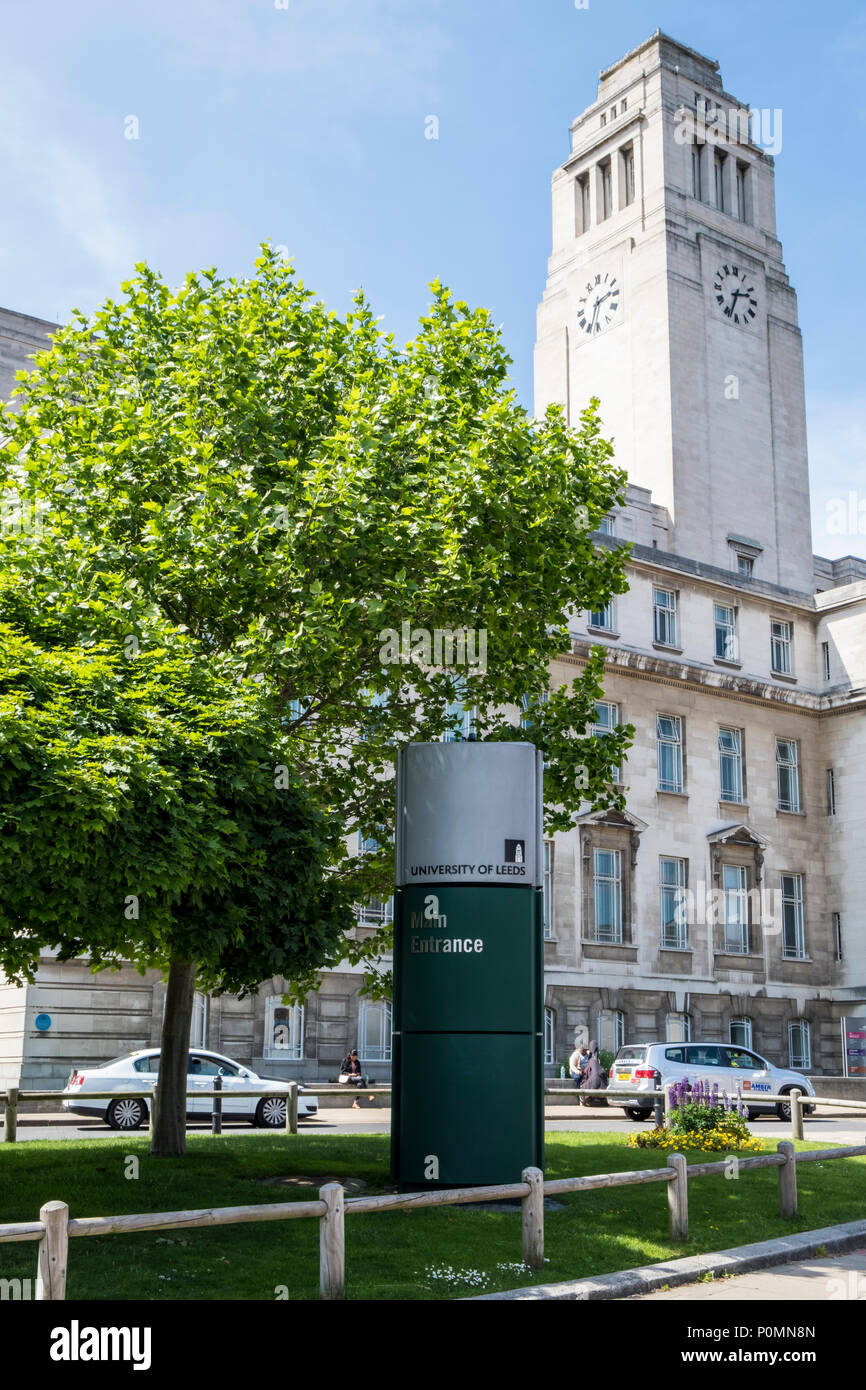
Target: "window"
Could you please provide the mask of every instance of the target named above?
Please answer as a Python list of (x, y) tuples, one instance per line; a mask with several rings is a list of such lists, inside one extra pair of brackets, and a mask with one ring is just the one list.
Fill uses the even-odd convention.
[(747, 872), (745, 866), (733, 865), (722, 865), (722, 882), (724, 901), (725, 932), (724, 949), (727, 953), (747, 954), (749, 947), (747, 879)]
[(627, 99), (623, 98), (620, 104), (620, 114), (622, 114), (626, 111), (627, 107)]
[(363, 1000), (360, 1007), (358, 1051), (360, 1060), (371, 1062), (391, 1062), (391, 1004), (387, 1001), (371, 1001)]
[(736, 608), (714, 603), (714, 652), (716, 660), (739, 661), (739, 655), (737, 629), (737, 612)]
[(603, 128), (606, 124), (606, 113), (601, 113), (600, 118), (600, 124)]
[(594, 871), (595, 942), (618, 944), (622, 942), (622, 904), (621, 859), (620, 851), (594, 849)]
[(661, 947), (667, 949), (685, 949), (687, 945), (687, 924), (685, 898), (686, 876), (686, 860), (677, 858), (661, 857), (659, 862), (660, 866), (660, 901)]
[(455, 698), (446, 703), (446, 716), (447, 726), (442, 736), (442, 743), (467, 740), (474, 731), (475, 721), (475, 711), (473, 707), (467, 707), (460, 697), (461, 692), (459, 690)]
[(746, 1048), (752, 1048), (752, 1020), (748, 1017), (738, 1017), (730, 1019), (729, 1030), (729, 1039), (732, 1044)]
[(777, 803), (779, 811), (800, 812), (798, 746), (795, 740), (776, 738), (777, 791)]
[(524, 694), (521, 698), (521, 708), (520, 727), (528, 732), (534, 727), (533, 709), (548, 702), (549, 698), (549, 690), (545, 689), (540, 692), (540, 696), (535, 696), (531, 694)]
[(239, 1068), (223, 1059), (191, 1054), (188, 1059), (187, 1074), (197, 1076), (239, 1076)]
[(627, 146), (622, 153), (623, 193), (624, 206), (628, 206), (633, 203), (635, 198), (635, 169), (634, 150), (633, 146)]
[[(596, 704), (596, 721), (591, 727), (591, 733), (596, 736), (602, 736), (615, 730), (619, 724), (619, 706), (611, 702), (601, 701)], [(621, 772), (619, 764), (612, 764), (610, 768), (610, 782), (619, 783)]]
[(675, 591), (653, 587), (653, 639), (655, 643), (671, 647), (678, 648), (678, 630), (677, 595)]
[(544, 1063), (551, 1066), (555, 1061), (555, 1014), (553, 1010), (545, 1007), (544, 1014)]
[(366, 903), (353, 905), (353, 913), (357, 920), (359, 926), (378, 927), (393, 921), (393, 896), (386, 900), (376, 897), (369, 899)]
[[(153, 1053), (137, 1059), (133, 1063), (133, 1068), (137, 1073), (158, 1074), (160, 1057), (159, 1053)], [(110, 1062), (102, 1065), (113, 1065)]]
[(190, 1045), (196, 1047), (205, 1047), (207, 1043), (207, 1031), (208, 999), (206, 994), (196, 991), (193, 998), (193, 1003), (190, 1034)]
[(700, 1044), (693, 1044), (685, 1049), (686, 1064), (692, 1067), (717, 1067), (723, 1065), (722, 1049), (716, 1045)]
[(602, 518), (597, 529), (602, 534), (613, 536), (615, 535), (615, 521), (613, 515), (608, 515)]
[(614, 602), (611, 600), (600, 609), (589, 611), (589, 627), (604, 631), (615, 632), (615, 615)]
[(303, 1005), (286, 1006), (282, 1004), (278, 996), (266, 999), (266, 1010), (263, 1055), (266, 1059), (296, 1061), (304, 1059), (304, 1032), (305, 1010)]
[(760, 1059), (750, 1051), (741, 1046), (721, 1047), (720, 1050), (722, 1067), (752, 1070), (763, 1069)]
[(358, 856), (376, 853), (381, 847), (379, 841), (373, 836), (364, 836), (360, 830), (358, 833)]
[(754, 570), (754, 557), (743, 552), (735, 552), (736, 564), (737, 573), (745, 577), (752, 577)]
[(596, 1016), (596, 1039), (600, 1050), (607, 1050), (616, 1054), (624, 1045), (625, 1039), (625, 1025), (624, 1016), (621, 1011), (606, 1011)]
[(658, 791), (682, 793), (683, 787), (682, 721), (680, 717), (659, 715), (657, 721)]
[(716, 150), (714, 157), (715, 199), (716, 207), (721, 211), (728, 211), (725, 186), (727, 157)]
[(825, 682), (829, 682), (831, 677), (830, 662), (830, 649), (829, 642), (822, 642), (822, 662), (823, 678)]
[(613, 120), (616, 118), (617, 112), (617, 108), (614, 104), (610, 109), (610, 119)]
[(833, 912), (832, 917), (835, 952), (835, 960), (840, 963), (843, 958), (841, 916), (840, 912)]
[(801, 874), (781, 874), (783, 958), (801, 959), (805, 958), (803, 899), (803, 880)]
[(599, 165), (599, 170), (601, 185), (602, 220), (605, 220), (611, 216), (612, 208), (611, 164), (608, 160)]
[(552, 875), (553, 843), (545, 840), (544, 845), (543, 885), (543, 934), (545, 939), (552, 939)]
[(588, 174), (583, 174), (576, 179), (576, 207), (578, 230), (579, 235), (589, 230), (591, 220), (590, 213), (590, 188)]
[(788, 1028), (789, 1054), (789, 1064), (791, 1068), (801, 1071), (807, 1071), (811, 1069), (811, 1049), (810, 1026), (806, 1020), (797, 1020), (789, 1023)]
[(738, 161), (736, 170), (737, 218), (742, 221), (747, 221), (747, 176), (748, 166)]
[(742, 744), (742, 731), (737, 729), (719, 728), (720, 801), (742, 803), (744, 799)]
[(691, 1031), (691, 1021), (689, 1013), (674, 1013), (666, 1014), (666, 1041), (673, 1043), (682, 1043), (690, 1041)]
[(828, 816), (835, 816), (836, 810), (835, 777), (834, 769), (831, 768), (826, 771), (827, 791), (827, 812)]
[(692, 147), (692, 188), (693, 198), (703, 202), (702, 157), (704, 146), (700, 143), (695, 143)]
[(788, 675), (792, 674), (793, 667), (792, 658), (792, 624), (786, 621), (772, 620), (771, 625), (771, 668), (775, 673)]

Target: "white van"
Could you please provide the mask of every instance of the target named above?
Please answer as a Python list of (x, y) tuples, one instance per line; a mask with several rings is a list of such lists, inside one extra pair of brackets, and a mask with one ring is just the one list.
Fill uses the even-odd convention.
[[(684, 1043), (660, 1043), (624, 1046), (619, 1049), (609, 1073), (608, 1099), (611, 1104), (620, 1104), (631, 1119), (650, 1119), (653, 1113), (653, 1098), (625, 1097), (617, 1101), (615, 1092), (665, 1088), (684, 1079), (693, 1083), (699, 1080), (718, 1085), (720, 1096), (723, 1091), (731, 1098), (741, 1097), (748, 1108), (749, 1118), (775, 1110), (781, 1119), (790, 1119), (790, 1105), (783, 1102), (761, 1102), (761, 1095), (782, 1095), (796, 1088), (812, 1097), (816, 1093), (808, 1077), (794, 1071), (776, 1067), (749, 1049), (731, 1043)], [(812, 1113), (810, 1108), (804, 1107), (804, 1113)]]

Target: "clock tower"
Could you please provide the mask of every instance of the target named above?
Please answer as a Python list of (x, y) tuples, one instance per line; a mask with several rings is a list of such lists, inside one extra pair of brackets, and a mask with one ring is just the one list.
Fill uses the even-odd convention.
[(535, 368), (536, 414), (553, 401), (562, 403), (573, 425), (591, 395), (600, 397), (604, 432), (614, 439), (616, 462), (669, 513), (673, 551), (724, 569), (736, 569), (743, 554), (755, 578), (805, 592), (813, 588), (802, 350), (795, 293), (788, 279), (776, 235), (773, 157), (751, 140), (749, 110), (723, 90), (718, 64), (658, 32), (600, 75), (597, 100), (571, 124), (571, 154), (553, 176), (553, 249), (546, 288), (539, 308)]

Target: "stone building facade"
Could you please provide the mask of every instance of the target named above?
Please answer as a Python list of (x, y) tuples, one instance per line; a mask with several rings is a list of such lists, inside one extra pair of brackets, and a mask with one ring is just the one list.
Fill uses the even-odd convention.
[[(862, 1011), (866, 992), (866, 796), (866, 560), (816, 558), (811, 551), (802, 350), (795, 298), (776, 233), (773, 158), (751, 140), (745, 105), (724, 91), (718, 65), (659, 33), (601, 74), (596, 99), (571, 126), (572, 152), (553, 177), (553, 250), (538, 318), (535, 409), (560, 401), (574, 424), (590, 395), (600, 396), (604, 426), (630, 479), (626, 502), (610, 519), (598, 545), (630, 544), (629, 591), (602, 612), (573, 614), (570, 649), (551, 668), (552, 685), (574, 678), (594, 644), (605, 646), (608, 662), (599, 728), (616, 721), (634, 725), (634, 745), (618, 775), (626, 792), (625, 813), (587, 814), (548, 843), (545, 896), (546, 1062), (553, 1073), (581, 1036), (598, 1036), (603, 1046), (687, 1036), (749, 1044), (772, 1061), (827, 1075), (842, 1070), (841, 1018)], [(0, 1080), (45, 1089), (64, 1079), (70, 1067), (158, 1042), (165, 990), (158, 977), (126, 970), (93, 976), (83, 960), (62, 965), (46, 955), (32, 987), (0, 986)], [(358, 1045), (369, 1074), (385, 1079), (391, 1066), (388, 1006), (364, 1004), (359, 974), (343, 967), (326, 973), (302, 1010), (282, 1011), (283, 980), (271, 981), (250, 999), (198, 999), (193, 1038), (273, 1076), (328, 1079), (349, 1047)], [(52, 326), (0, 310), (1, 387)], [(380, 905), (349, 928), (366, 933), (388, 908)], [(273, 1048), (276, 1025), (288, 1030), (289, 1047)], [(52, 1019), (44, 1032), (34, 1026), (39, 1013)]]

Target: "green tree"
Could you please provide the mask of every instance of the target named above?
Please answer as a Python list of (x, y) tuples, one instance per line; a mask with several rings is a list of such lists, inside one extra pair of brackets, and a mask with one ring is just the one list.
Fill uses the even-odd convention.
[(86, 953), (96, 970), (129, 959), (142, 971), (155, 965), (170, 971), (161, 1060), (155, 1154), (184, 1152), (188, 1044), (192, 995), (196, 982), (206, 989), (246, 994), (267, 977), (281, 974), (310, 987), (316, 967), (340, 961), (348, 904), (338, 879), (326, 872), (337, 848), (339, 824), (324, 817), (288, 766), (289, 742), (254, 682), (238, 683), (219, 655), (203, 663), (188, 642), (150, 649), (131, 661), (105, 647), (40, 649), (18, 629), (0, 624), (0, 958), (12, 979), (31, 977), (42, 948), (54, 944), (63, 960)]
[[(254, 679), (285, 726), (293, 765), (318, 806), (340, 816), (344, 835), (333, 857), (332, 872), (354, 899), (389, 894), (392, 876), (394, 744), (442, 737), (458, 700), (475, 708), (479, 738), (531, 738), (545, 754), (547, 827), (568, 827), (581, 803), (621, 804), (621, 792), (607, 780), (628, 742), (629, 731), (585, 739), (602, 687), (603, 654), (599, 648), (579, 676), (545, 700), (550, 661), (569, 647), (568, 613), (596, 607), (626, 587), (623, 549), (598, 547), (591, 533), (623, 494), (624, 480), (601, 433), (596, 401), (589, 404), (575, 430), (556, 407), (531, 420), (508, 387), (509, 359), (487, 312), (456, 301), (438, 282), (416, 338), (401, 350), (380, 328), (362, 295), (342, 318), (315, 300), (275, 252), (264, 246), (251, 278), (235, 280), (204, 271), (174, 290), (146, 265), (91, 317), (75, 316), (26, 376), (0, 424), (9, 437), (0, 457), (0, 485), (47, 507), (39, 535), (7, 535), (3, 548), (19, 588), (5, 587), (0, 616), (44, 645), (106, 643), (144, 650), (151, 628), (169, 628), (203, 658), (221, 653), (242, 681)], [(471, 631), (487, 659), (471, 665), (426, 664), (417, 633)], [(384, 945), (382, 937), (345, 942), (349, 959), (374, 962)], [(357, 833), (380, 841), (379, 852), (356, 857)], [(531, 702), (531, 727), (520, 729), (516, 713), (524, 697)], [(410, 660), (392, 642), (409, 624)]]

